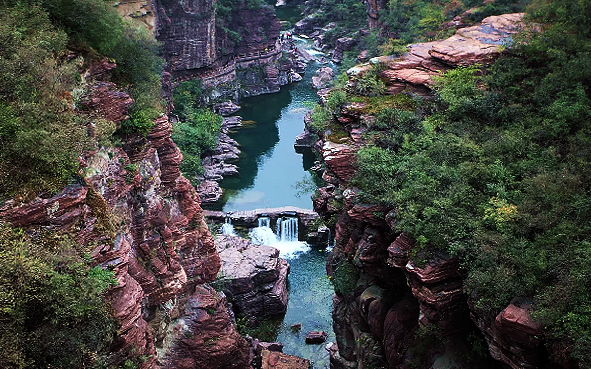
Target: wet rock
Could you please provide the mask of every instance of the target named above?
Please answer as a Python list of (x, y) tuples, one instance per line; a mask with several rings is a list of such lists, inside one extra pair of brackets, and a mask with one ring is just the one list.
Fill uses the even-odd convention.
[(294, 148), (298, 149), (305, 148), (312, 148), (315, 142), (314, 138), (307, 128), (305, 128), (304, 131), (295, 138)]
[(202, 180), (196, 188), (196, 190), (200, 197), (202, 203), (208, 203), (215, 202), (221, 198), (223, 191), (218, 182), (211, 180)]
[(333, 70), (329, 67), (324, 67), (319, 69), (316, 73), (316, 75), (312, 77), (312, 86), (317, 89), (321, 89), (329, 87), (331, 84), (334, 74)]
[(321, 331), (311, 331), (306, 334), (305, 341), (308, 344), (317, 344), (322, 343), (326, 341), (328, 335), (327, 332)]
[(214, 105), (213, 109), (216, 113), (221, 115), (225, 117), (233, 114), (238, 111), (241, 107), (233, 102), (231, 101), (227, 101), (222, 103)]
[(301, 75), (293, 71), (292, 70), (289, 74), (289, 78), (288, 76), (290, 82), (298, 82), (302, 80), (303, 78)]
[(279, 250), (269, 246), (253, 244), (242, 238), (225, 235), (218, 235), (216, 243), (222, 263), (221, 272), (217, 282), (232, 302), (237, 313), (255, 317), (272, 316), (285, 313), (287, 307), (288, 295), (286, 283), (290, 265), (283, 259), (279, 258)]
[(395, 367), (403, 362), (404, 358), (404, 345), (413, 335), (418, 324), (419, 308), (417, 300), (407, 295), (401, 300), (395, 303), (388, 311), (384, 320), (383, 332), (384, 342), (383, 344), (387, 360), (391, 368)]
[(278, 352), (274, 352), (266, 350), (262, 350), (262, 360), (261, 369), (309, 369), (310, 365), (309, 360), (305, 359), (299, 357)]

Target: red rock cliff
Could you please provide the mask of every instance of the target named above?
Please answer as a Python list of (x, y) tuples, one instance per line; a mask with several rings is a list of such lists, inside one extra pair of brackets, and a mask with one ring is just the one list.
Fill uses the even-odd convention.
[[(224, 298), (205, 284), (214, 280), (220, 267), (220, 259), (204, 218), (199, 198), (189, 181), (180, 174), (179, 165), (183, 157), (171, 138), (172, 126), (165, 114), (155, 121), (155, 125), (146, 137), (130, 136), (122, 140), (122, 147), (104, 147), (89, 153), (81, 160), (80, 183), (66, 187), (63, 191), (49, 198), (38, 198), (26, 204), (6, 203), (0, 209), (0, 217), (19, 227), (51, 230), (70, 234), (80, 243), (92, 247), (92, 261), (97, 265), (113, 268), (118, 285), (107, 292), (106, 299), (111, 302), (114, 314), (120, 324), (118, 341), (113, 350), (124, 361), (129, 354), (147, 357), (141, 368), (248, 368), (248, 344), (237, 332), (226, 309)], [(112, 83), (97, 82), (89, 87), (83, 108), (90, 114), (117, 122), (123, 120), (132, 100)]]
[[(440, 367), (448, 360), (455, 366), (462, 338), (471, 333), (484, 337), (491, 357), (513, 368), (536, 368), (543, 362), (545, 354), (539, 339), (541, 328), (531, 317), (528, 303), (510, 305), (496, 316), (487, 316), (475, 308), (464, 292), (458, 259), (443, 253), (421, 260), (420, 251), (408, 236), (394, 232), (396, 209), (357, 202), (357, 190), (347, 183), (355, 174), (355, 153), (363, 144), (364, 122), (374, 118), (363, 113), (363, 104), (353, 103), (344, 108), (337, 120), (349, 137), (333, 144), (326, 136), (314, 145), (323, 157), (325, 166), (323, 178), (331, 184), (321, 189), (314, 203), (314, 209), (326, 219), (337, 217), (335, 247), (327, 263), (327, 270), (335, 285), (333, 319), (338, 348), (331, 348), (331, 361), (334, 368), (407, 368), (410, 362), (423, 367)], [(459, 30), (455, 36), (443, 41), (411, 45), (408, 53), (399, 59), (381, 57), (371, 61), (382, 65), (380, 74), (390, 94), (407, 92), (430, 95), (434, 75), (460, 65), (492, 62), (499, 54), (498, 44), (518, 29), (522, 13), (486, 18), (481, 25)], [(436, 333), (448, 342), (444, 352), (436, 352), (418, 333), (426, 330)], [(349, 70), (349, 84), (354, 86), (357, 78), (373, 66), (366, 64)], [(491, 365), (491, 361), (485, 360), (477, 365)], [(412, 253), (420, 256), (410, 259)]]

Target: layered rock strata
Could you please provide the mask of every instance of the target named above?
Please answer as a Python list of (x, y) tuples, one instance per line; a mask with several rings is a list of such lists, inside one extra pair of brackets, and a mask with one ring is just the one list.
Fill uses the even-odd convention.
[[(221, 296), (203, 284), (215, 280), (221, 264), (213, 239), (204, 220), (199, 198), (189, 181), (180, 174), (181, 153), (171, 139), (172, 125), (166, 116), (159, 117), (146, 137), (130, 136), (123, 138), (121, 147), (104, 147), (86, 154), (81, 160), (79, 183), (68, 186), (62, 192), (47, 198), (38, 198), (23, 205), (9, 200), (0, 207), (0, 218), (24, 229), (49, 231), (68, 234), (80, 244), (89, 246), (93, 264), (114, 270), (118, 285), (108, 291), (104, 297), (111, 303), (114, 315), (120, 325), (113, 358), (115, 364), (122, 364), (129, 355), (147, 358), (140, 368), (187, 368), (191, 367), (226, 368), (248, 368), (248, 344), (237, 333)], [(109, 83), (90, 80), (84, 110), (90, 114), (117, 122), (123, 121), (132, 100)]]
[(202, 161), (204, 173), (195, 179), (200, 182), (196, 189), (203, 203), (209, 203), (217, 201), (222, 195), (223, 191), (218, 183), (225, 177), (238, 175), (238, 168), (236, 165), (229, 163), (238, 159), (241, 152), (238, 148), (238, 142), (231, 138), (229, 135), (231, 129), (241, 126), (241, 117), (236, 116), (224, 118), (218, 139), (218, 143), (216, 148), (210, 152), (206, 153)]
[(222, 263), (219, 276), (216, 282), (232, 302), (233, 309), (238, 315), (257, 318), (284, 314), (287, 308), (288, 297), (287, 278), (289, 271), (289, 265), (286, 260), (279, 257), (279, 250), (270, 246), (253, 244), (243, 238), (226, 235), (217, 235), (216, 244)]
[[(401, 368), (422, 358), (428, 360), (425, 367), (446, 361), (456, 365), (463, 353), (452, 345), (436, 350), (432, 347), (422, 347), (422, 353), (408, 347), (413, 344), (422, 345), (414, 332), (435, 331), (449, 342), (457, 342), (469, 332), (477, 332), (486, 339), (491, 357), (510, 367), (539, 368), (546, 356), (540, 341), (541, 328), (531, 316), (531, 305), (526, 302), (514, 302), (496, 316), (490, 316), (474, 307), (462, 289), (463, 282), (457, 258), (444, 253), (424, 255), (411, 238), (395, 231), (396, 208), (359, 202), (358, 191), (348, 183), (356, 172), (356, 150), (364, 145), (363, 132), (374, 117), (366, 114), (363, 103), (353, 103), (343, 108), (337, 121), (348, 135), (337, 143), (330, 142), (328, 130), (314, 146), (325, 160), (323, 178), (329, 182), (314, 200), (314, 208), (325, 220), (337, 218), (335, 247), (327, 262), (327, 271), (335, 287), (333, 322), (337, 343), (331, 346), (331, 363), (334, 368)], [(429, 95), (434, 82), (433, 77), (450, 68), (477, 63), (490, 63), (500, 52), (499, 45), (510, 43), (511, 35), (519, 29), (522, 13), (485, 18), (482, 25), (459, 30), (455, 36), (447, 40), (409, 46), (409, 53), (399, 59), (388, 57), (376, 58), (369, 64), (349, 70), (350, 86), (375, 64), (381, 64), (380, 74), (390, 94), (405, 92)]]
[(503, 48), (511, 44), (513, 35), (523, 28), (522, 20), (524, 13), (515, 13), (485, 18), (480, 25), (458, 29), (455, 35), (445, 40), (409, 45), (408, 53), (399, 58), (389, 56), (385, 56), (372, 59), (369, 63), (352, 68), (347, 72), (350, 77), (350, 83), (354, 86), (357, 78), (361, 76), (375, 65), (380, 64), (383, 68), (379, 75), (388, 84), (388, 93), (393, 94), (404, 92), (411, 92), (428, 95), (435, 82), (434, 77), (454, 67), (472, 65), (477, 63), (487, 64), (495, 60), (500, 54)]
[(250, 96), (279, 91), (280, 86), (291, 82), (293, 73), (297, 72), (297, 62), (284, 49), (279, 37), (280, 24), (272, 8), (265, 6), (253, 8), (245, 1), (234, 2), (228, 10), (217, 11), (212, 0), (191, 0), (187, 1), (173, 0), (154, 0), (153, 8), (156, 15), (156, 26), (153, 33), (163, 45), (162, 52), (167, 62), (167, 67), (176, 82), (196, 79), (200, 79), (204, 88), (212, 90), (203, 97), (206, 104), (221, 99), (237, 100), (244, 96)]

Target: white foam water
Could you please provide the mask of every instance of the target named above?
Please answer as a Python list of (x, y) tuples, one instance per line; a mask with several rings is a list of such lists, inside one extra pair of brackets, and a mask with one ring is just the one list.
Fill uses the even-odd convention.
[(282, 258), (287, 259), (297, 258), (299, 254), (310, 251), (310, 246), (306, 243), (298, 240), (298, 219), (290, 217), (277, 219), (276, 235), (270, 227), (270, 219), (262, 217), (257, 220), (259, 226), (250, 230), (249, 235), (253, 243), (263, 245), (271, 246), (278, 249)]

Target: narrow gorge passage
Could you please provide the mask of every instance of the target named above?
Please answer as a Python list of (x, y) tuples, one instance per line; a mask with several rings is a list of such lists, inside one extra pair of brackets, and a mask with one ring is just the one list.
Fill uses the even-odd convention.
[[(297, 153), (294, 148), (295, 137), (304, 131), (304, 116), (318, 99), (316, 91), (311, 85), (311, 79), (318, 69), (327, 65), (311, 60), (306, 69), (302, 81), (285, 86), (278, 93), (246, 98), (240, 101), (241, 108), (236, 114), (243, 118), (243, 125), (230, 136), (240, 144), (241, 156), (236, 163), (239, 169), (239, 176), (226, 178), (220, 183), (225, 192), (219, 202), (206, 206), (210, 209), (230, 212), (287, 206), (293, 206), (304, 209), (312, 209), (310, 185), (313, 179), (309, 171), (316, 159), (312, 152)], [(291, 266), (288, 282), (289, 300), (285, 317), (272, 323), (276, 335), (276, 341), (284, 343), (284, 353), (308, 359), (314, 368), (329, 368), (329, 355), (324, 345), (335, 340), (332, 325), (332, 304), (333, 288), (326, 274), (325, 263), (329, 251), (304, 245), (296, 240), (282, 240), (281, 234), (276, 234), (277, 241), (263, 242), (279, 249)], [(329, 334), (325, 344), (305, 344), (305, 335), (310, 331), (324, 331)], [(319, 53), (309, 48), (309, 41), (296, 39), (298, 46), (313, 54)], [(263, 235), (272, 231), (268, 228), (262, 231)], [(291, 328), (300, 323), (302, 328)]]

